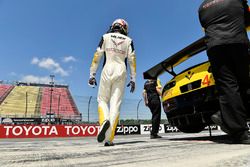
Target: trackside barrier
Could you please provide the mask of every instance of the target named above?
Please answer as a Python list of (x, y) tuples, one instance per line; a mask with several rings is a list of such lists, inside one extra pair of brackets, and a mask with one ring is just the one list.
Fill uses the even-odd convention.
[[(0, 125), (0, 138), (43, 138), (64, 137), (80, 137), (97, 136), (99, 129), (99, 125), (78, 124), (80, 125)], [(151, 128), (152, 128), (151, 124), (143, 124), (139, 125), (118, 125), (116, 129), (116, 135), (124, 135), (145, 134), (150, 134)], [(180, 132), (177, 128), (167, 124), (160, 124), (159, 133), (167, 133)], [(217, 126), (211, 126), (211, 130), (215, 130), (219, 129)], [(205, 130), (209, 129), (206, 126)]]
[(0, 125), (0, 138), (40, 138), (61, 137), (79, 137), (96, 136), (98, 133), (98, 127), (100, 126), (94, 125), (45, 125)]
[(115, 135), (128, 135), (137, 134), (141, 134), (141, 131), (140, 126), (142, 125), (118, 125), (116, 129)]
[[(141, 127), (141, 134), (150, 134), (151, 128), (152, 130), (152, 125), (150, 124), (142, 124)], [(159, 133), (165, 133), (165, 129), (164, 124), (160, 124), (159, 131)]]
[[(139, 125), (118, 125), (116, 131), (115, 135), (123, 135), (140, 134), (150, 134), (151, 128), (152, 130), (152, 125), (150, 124), (141, 124)], [(177, 128), (177, 127), (169, 125), (170, 124), (160, 124), (159, 131), (159, 133), (167, 133), (180, 132)], [(220, 127), (215, 125), (211, 126), (210, 125), (211, 130), (220, 130)], [(208, 130), (208, 126), (204, 128), (204, 130)]]

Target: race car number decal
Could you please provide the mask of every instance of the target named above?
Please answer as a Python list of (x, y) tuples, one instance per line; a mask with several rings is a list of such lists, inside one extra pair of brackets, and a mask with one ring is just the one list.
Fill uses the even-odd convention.
[(204, 78), (202, 82), (203, 85), (205, 85), (209, 86), (210, 84), (210, 80), (208, 74), (204, 77)]

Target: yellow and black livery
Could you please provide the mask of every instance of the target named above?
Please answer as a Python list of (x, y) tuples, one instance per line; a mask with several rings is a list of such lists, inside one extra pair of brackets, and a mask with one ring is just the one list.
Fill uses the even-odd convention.
[(208, 61), (198, 64), (187, 69), (177, 74), (174, 71), (174, 67), (185, 61), (195, 55), (205, 50), (206, 50), (205, 37), (203, 37), (198, 40), (151, 68), (143, 73), (145, 79), (154, 79), (165, 72), (167, 72), (173, 76), (171, 80), (164, 85), (162, 92), (162, 102), (164, 110), (167, 116), (168, 120), (171, 125), (176, 126), (181, 131), (187, 133), (193, 133), (202, 131), (205, 127), (207, 125), (211, 124), (212, 122), (210, 118), (212, 114), (219, 110), (220, 110), (219, 104), (218, 97), (215, 87), (215, 82), (211, 71), (210, 64)]

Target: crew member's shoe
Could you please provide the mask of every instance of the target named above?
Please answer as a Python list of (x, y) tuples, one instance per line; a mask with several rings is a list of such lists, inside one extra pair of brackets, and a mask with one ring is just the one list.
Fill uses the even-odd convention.
[(220, 126), (222, 131), (223, 131), (229, 135), (231, 135), (231, 133), (229, 129), (225, 127), (224, 123), (223, 122), (221, 117), (221, 113), (219, 111), (217, 112), (211, 116), (211, 120), (216, 124)]
[(151, 139), (153, 139), (162, 138), (162, 137), (158, 135), (159, 134), (153, 135), (151, 133), (150, 138)]
[(246, 131), (238, 133), (233, 136), (232, 144), (250, 144), (250, 140), (248, 136), (248, 131)]
[(250, 139), (245, 139), (247, 140), (234, 141), (233, 140), (232, 144), (249, 144), (250, 146)]
[(105, 134), (108, 129), (110, 126), (110, 121), (109, 120), (105, 120), (102, 125), (100, 129), (99, 133), (97, 137), (97, 141), (99, 142), (103, 142), (105, 138)]
[(104, 146), (114, 146), (114, 143), (110, 141), (106, 141), (104, 144)]

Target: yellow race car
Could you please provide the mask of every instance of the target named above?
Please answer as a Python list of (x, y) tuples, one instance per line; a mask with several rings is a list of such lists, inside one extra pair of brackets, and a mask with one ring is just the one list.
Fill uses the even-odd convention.
[(177, 127), (181, 131), (187, 133), (194, 133), (202, 131), (206, 126), (213, 123), (211, 119), (210, 120), (211, 115), (220, 109), (217, 92), (215, 88), (215, 82), (213, 76), (211, 72), (210, 64), (208, 61), (191, 67), (183, 71), (178, 74), (175, 73), (173, 68), (191, 57), (205, 50), (206, 51), (205, 38), (203, 37), (193, 43), (150, 69), (143, 73), (145, 79), (154, 79), (165, 72), (167, 72), (174, 77), (168, 82), (165, 85), (162, 92), (162, 102), (164, 110), (167, 116), (168, 120), (170, 124)]

